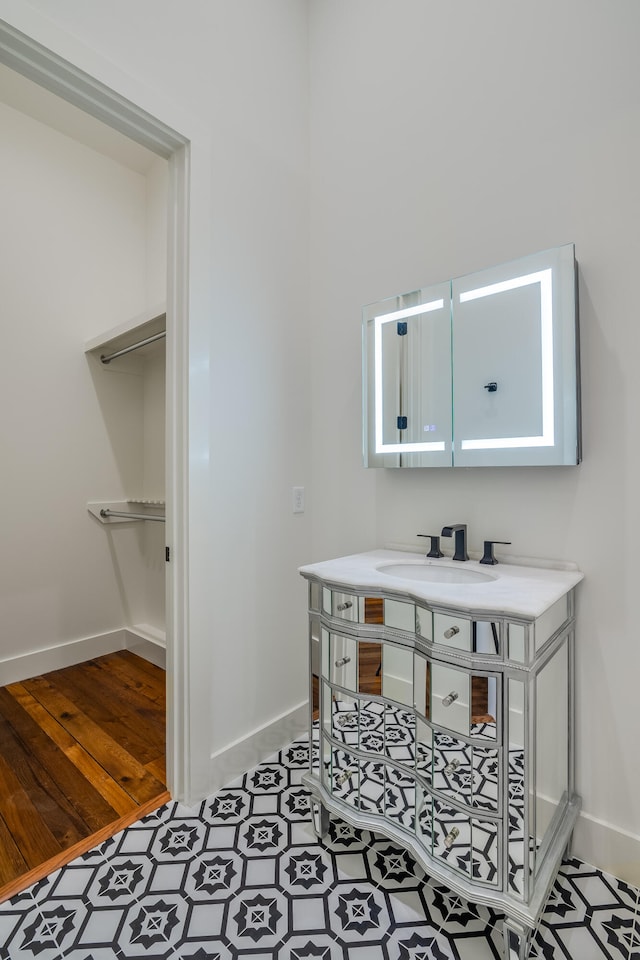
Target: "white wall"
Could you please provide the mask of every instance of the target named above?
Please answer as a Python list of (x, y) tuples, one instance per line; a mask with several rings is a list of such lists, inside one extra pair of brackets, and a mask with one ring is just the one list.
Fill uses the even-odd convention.
[[(142, 398), (139, 378), (113, 378), (106, 390), (98, 391), (83, 351), (85, 338), (138, 312), (145, 305), (145, 232), (146, 190), (145, 177), (0, 102), (0, 197), (3, 243), (0, 272), (3, 306), (3, 348), (0, 352), (2, 467), (2, 551), (0, 557), (0, 661), (119, 629), (131, 616), (143, 619), (135, 607), (143, 575), (139, 565), (140, 541), (132, 529), (114, 538), (86, 512), (87, 499), (117, 499), (142, 482), (140, 458), (131, 457), (142, 440)], [(115, 407), (121, 416), (108, 418), (103, 405)]]
[[(640, 446), (636, 441), (635, 412), (640, 404), (635, 287), (639, 250), (640, 72), (636, 41), (640, 27), (640, 7), (632, 0), (590, 5), (574, 0), (515, 5), (507, 0), (446, 4), (417, 0), (325, 0), (311, 4), (311, 305), (313, 372), (314, 560), (396, 541), (420, 546), (416, 532), (437, 532), (445, 522), (468, 522), (471, 549), (481, 550), (483, 537), (513, 541), (508, 553), (575, 560), (587, 575), (578, 595), (578, 783), (588, 817), (578, 835), (578, 854), (640, 881), (640, 766), (637, 762), (637, 680), (640, 668), (636, 615)], [(580, 265), (584, 438), (584, 463), (577, 468), (364, 471), (360, 459), (360, 308), (365, 303), (573, 240)], [(596, 851), (597, 824), (592, 817), (614, 826)]]

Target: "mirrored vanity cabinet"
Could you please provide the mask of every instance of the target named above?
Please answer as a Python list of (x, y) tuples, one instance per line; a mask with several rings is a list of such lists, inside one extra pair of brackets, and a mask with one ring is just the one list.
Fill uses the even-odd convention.
[(577, 270), (573, 244), (567, 244), (508, 263), (371, 304), (363, 309), (363, 434), (365, 467), (576, 465), (581, 459), (580, 429)]
[(415, 554), (381, 550), (302, 567), (300, 573), (309, 581), (310, 717), (312, 747), (309, 773), (303, 778), (313, 798), (315, 831), (321, 836), (328, 830), (329, 812), (357, 827), (385, 835), (406, 848), (430, 876), (468, 900), (488, 905), (504, 914), (505, 959), (522, 960), (527, 956), (532, 933), (570, 839), (581, 802), (575, 792), (573, 763), (574, 589), (583, 576), (578, 570), (502, 565), (488, 569), (473, 561), (429, 560)]

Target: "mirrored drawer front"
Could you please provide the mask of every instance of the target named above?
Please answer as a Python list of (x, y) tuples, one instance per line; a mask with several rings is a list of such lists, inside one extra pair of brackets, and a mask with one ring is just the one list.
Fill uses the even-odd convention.
[(460, 617), (438, 613), (433, 613), (433, 642), (439, 645), (468, 652), (481, 653), (487, 655), (498, 655), (500, 651), (500, 627), (499, 623), (488, 621), (473, 621)]
[(323, 591), (323, 609), (332, 616), (341, 619), (352, 622), (358, 622), (358, 597), (353, 594), (335, 591), (331, 591), (325, 588)]
[(470, 744), (435, 729), (433, 733), (432, 750), (432, 770), (429, 782), (441, 794), (473, 808), (497, 814), (499, 809), (500, 786), (501, 782), (499, 750), (495, 747), (489, 747), (476, 743)]
[(440, 613), (433, 613), (433, 642), (445, 646), (466, 651), (471, 651), (471, 624), (469, 620)]
[(416, 800), (416, 833), (418, 839), (434, 857), (465, 877), (492, 887), (500, 886), (501, 878), (498, 822), (469, 815), (434, 798), (418, 785)]
[(326, 781), (332, 796), (356, 810), (384, 817), (396, 825), (413, 834), (415, 829), (416, 785), (412, 775), (381, 760), (357, 758), (352, 752), (334, 747), (330, 753), (330, 771)]

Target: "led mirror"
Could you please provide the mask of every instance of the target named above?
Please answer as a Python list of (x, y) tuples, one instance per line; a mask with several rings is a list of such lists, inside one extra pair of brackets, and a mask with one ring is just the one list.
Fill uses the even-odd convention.
[(469, 466), (577, 464), (581, 458), (580, 442), (576, 264), (572, 243), (441, 284), (369, 305), (363, 310), (364, 430), (364, 461), (366, 466)]

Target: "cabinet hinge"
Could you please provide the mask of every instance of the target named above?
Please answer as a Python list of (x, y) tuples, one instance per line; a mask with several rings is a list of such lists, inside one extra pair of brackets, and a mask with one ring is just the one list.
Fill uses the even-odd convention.
[(397, 335), (402, 336), (407, 335), (408, 329), (406, 321), (397, 321)]
[(403, 430), (407, 429), (407, 416), (397, 416), (397, 430)]
[(170, 562), (170, 547), (166, 545), (165, 550), (165, 560), (166, 562)]

